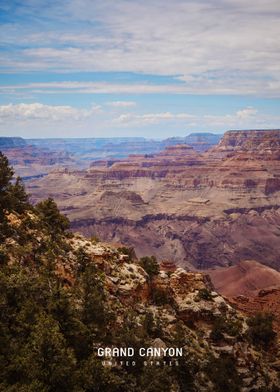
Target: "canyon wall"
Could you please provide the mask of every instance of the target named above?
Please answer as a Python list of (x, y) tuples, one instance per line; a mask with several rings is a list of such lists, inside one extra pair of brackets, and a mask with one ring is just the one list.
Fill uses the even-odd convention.
[(133, 246), (138, 256), (153, 254), (160, 259), (168, 259), (190, 269), (201, 269), (217, 266), (229, 266), (243, 260), (252, 259), (280, 270), (280, 182), (279, 129), (269, 131), (227, 131), (218, 145), (205, 152), (199, 152), (186, 144), (167, 146), (165, 150), (154, 154), (134, 154), (125, 159), (106, 159), (93, 162), (88, 170), (62, 170), (54, 171), (44, 178), (30, 183), (29, 188), (34, 202), (49, 195), (55, 199), (63, 212), (67, 214), (71, 221), (73, 230), (80, 231), (89, 236), (97, 236), (102, 239)]

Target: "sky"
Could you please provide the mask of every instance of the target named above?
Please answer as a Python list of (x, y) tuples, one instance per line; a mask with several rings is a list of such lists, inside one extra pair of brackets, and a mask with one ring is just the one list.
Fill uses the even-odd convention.
[(45, 137), (97, 137), (142, 136), (150, 138), (161, 138), (186, 135), (192, 132), (208, 132), (221, 133), (229, 129), (253, 129), (280, 128), (280, 4), (279, 0), (68, 0), (0, 0), (0, 136)]

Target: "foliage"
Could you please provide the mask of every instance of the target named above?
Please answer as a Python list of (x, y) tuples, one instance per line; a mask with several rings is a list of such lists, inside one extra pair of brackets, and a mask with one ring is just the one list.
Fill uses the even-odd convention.
[(13, 169), (9, 166), (9, 163), (7, 157), (2, 154), (2, 152), (0, 152), (0, 192), (1, 196), (2, 196), (9, 186), (12, 179), (14, 173)]
[(56, 204), (52, 198), (49, 198), (37, 204), (36, 208), (42, 221), (53, 234), (53, 236), (64, 233), (69, 227), (69, 222), (68, 218), (60, 213), (58, 208)]
[(198, 291), (198, 298), (204, 300), (211, 301), (212, 299), (211, 293), (207, 288), (203, 288)]
[(152, 291), (152, 297), (154, 304), (158, 306), (170, 304), (171, 299), (166, 290), (160, 288), (154, 287)]
[(149, 311), (147, 311), (145, 315), (143, 323), (144, 333), (147, 337), (155, 338), (163, 336), (162, 335), (162, 326), (159, 319), (154, 317), (153, 313)]
[(242, 383), (235, 366), (234, 358), (230, 355), (224, 354), (217, 358), (211, 357), (210, 358), (206, 367), (206, 372), (209, 377), (215, 386), (215, 392), (225, 392), (223, 391), (232, 392), (240, 392)]
[(78, 267), (78, 273), (82, 273), (85, 272), (86, 268), (90, 261), (90, 259), (88, 255), (81, 246), (80, 246), (76, 252), (76, 256)]
[(128, 256), (128, 260), (126, 261), (130, 261), (130, 262), (136, 259), (135, 252), (133, 247), (120, 247), (116, 250), (121, 253)]
[(223, 334), (225, 333), (231, 336), (238, 336), (241, 330), (241, 322), (238, 320), (229, 320), (222, 316), (220, 316), (215, 319), (212, 330), (210, 334), (210, 338), (215, 342), (219, 341), (223, 339)]
[(248, 321), (249, 328), (248, 335), (250, 339), (255, 345), (259, 345), (267, 349), (271, 343), (275, 340), (276, 334), (273, 329), (273, 315), (265, 313), (258, 313), (252, 317)]
[(172, 383), (171, 382), (172, 378), (170, 377), (171, 373), (170, 369), (150, 367), (146, 367), (140, 379), (142, 391), (149, 392), (169, 392), (172, 390), (171, 387)]
[(159, 270), (159, 265), (157, 261), (155, 256), (145, 256), (140, 259), (140, 264), (145, 271), (146, 271), (150, 278), (151, 279), (155, 276), (159, 274), (160, 268)]
[(29, 204), (28, 200), (28, 196), (25, 191), (24, 185), (20, 177), (17, 177), (14, 184), (11, 184), (9, 188), (9, 199), (10, 209), (18, 213), (22, 213), (27, 209), (31, 209), (31, 207)]
[[(0, 224), (6, 224), (5, 214), (12, 212), (21, 213), (28, 208), (31, 208), (28, 202), (28, 198), (21, 180), (19, 177), (13, 183), (13, 179), (14, 171), (9, 165), (8, 159), (0, 151)], [(0, 227), (3, 231), (4, 226)]]

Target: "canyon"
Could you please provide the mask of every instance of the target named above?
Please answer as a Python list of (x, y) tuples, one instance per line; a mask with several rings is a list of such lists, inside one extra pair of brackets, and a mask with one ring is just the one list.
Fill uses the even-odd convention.
[(132, 154), (123, 159), (113, 158), (92, 161), (90, 168), (73, 170), (64, 167), (50, 172), (46, 177), (27, 182), (28, 189), (32, 196), (32, 201), (36, 202), (47, 196), (54, 198), (62, 212), (66, 214), (71, 222), (73, 231), (81, 232), (89, 237), (94, 236), (106, 241), (124, 244), (133, 247), (138, 257), (154, 255), (160, 260), (169, 260), (180, 266), (192, 270), (231, 266), (245, 260), (254, 260), (280, 271), (280, 130), (250, 130), (248, 131), (227, 131), (218, 144), (205, 151), (198, 150), (186, 144), (167, 145), (161, 152), (141, 154)]
[[(151, 347), (161, 347), (174, 328), (174, 340), (183, 325), (183, 335), (187, 336), (196, 362), (200, 355), (205, 363), (207, 353), (222, 361), (229, 355), (237, 362), (236, 371), (244, 390), (250, 391), (257, 383), (261, 388), (266, 381), (259, 375), (250, 378), (252, 362), (273, 376), (268, 383), (273, 389), (280, 363), (276, 336), (280, 334), (280, 265), (279, 261), (280, 213), (279, 195), (280, 189), (280, 131), (227, 131), (217, 145), (204, 150), (183, 143), (168, 145), (158, 153), (132, 154), (125, 158), (113, 157), (93, 160), (88, 168), (68, 166), (66, 161), (73, 158), (64, 150), (66, 162), (50, 162), (51, 155), (37, 155), (42, 166), (53, 165), (52, 169), (43, 176), (25, 180), (33, 205), (48, 197), (54, 198), (62, 212), (70, 219), (72, 232), (61, 233), (60, 223), (64, 222), (63, 218), (58, 219), (53, 207), (49, 210), (41, 207), (52, 204), (50, 200), (36, 206), (26, 205), (24, 210), (6, 212), (7, 234), (0, 253), (3, 260), (9, 258), (11, 265), (20, 261), (21, 268), (30, 268), (30, 281), (37, 267), (40, 252), (48, 250), (42, 261), (50, 260), (48, 266), (54, 268), (54, 276), (62, 282), (68, 292), (74, 288), (78, 275), (92, 264), (103, 280), (102, 287), (106, 294), (106, 310), (111, 307), (117, 321), (122, 329), (131, 311), (137, 323), (144, 313), (148, 321), (151, 313), (163, 327), (160, 338), (152, 331)], [(260, 362), (260, 338), (255, 329), (261, 327), (270, 336), (269, 351)], [(141, 257), (154, 254), (161, 263), (153, 276)], [(40, 146), (12, 145), (9, 151), (17, 155), (15, 151), (40, 150)], [(200, 390), (209, 390), (211, 376), (204, 389), (200, 376), (195, 376)], [(199, 338), (204, 342), (198, 351)], [(149, 263), (155, 263), (155, 259), (148, 257)], [(205, 378), (203, 367), (200, 374)], [(56, 160), (60, 153), (57, 148)], [(85, 234), (87, 239), (77, 232)]]
[[(262, 315), (263, 325), (256, 330), (256, 316), (247, 317), (238, 307), (214, 291), (209, 277), (203, 273), (187, 271), (179, 267), (168, 272), (164, 270), (151, 257), (144, 260), (127, 253), (126, 248), (119, 248), (67, 231), (68, 222), (60, 213), (53, 201), (47, 200), (34, 207), (27, 203), (11, 184), (10, 190), (0, 189), (0, 199), (18, 200), (14, 207), (8, 203), (3, 219), (0, 223), (1, 249), (1, 327), (4, 332), (1, 337), (3, 344), (0, 390), (63, 390), (76, 391), (86, 385), (88, 390), (135, 392), (150, 391), (178, 391), (211, 392), (224, 391), (224, 380), (229, 381), (236, 391), (252, 392), (256, 388), (270, 392), (277, 391), (280, 365), (279, 344), (269, 317)], [(97, 354), (105, 348), (109, 356), (110, 365)], [(160, 383), (156, 389), (149, 388), (155, 377)], [(113, 358), (119, 347), (123, 349), (119, 358)], [(168, 358), (155, 356), (157, 352), (169, 354)], [(17, 374), (19, 361), (22, 367)], [(46, 367), (49, 373), (44, 378)], [(147, 366), (142, 361), (149, 362)]]
[(166, 147), (180, 143), (190, 144), (196, 151), (204, 151), (216, 144), (220, 139), (222, 135), (209, 133), (192, 133), (184, 137), (174, 137), (167, 139), (146, 139), (142, 137), (124, 137), (102, 138), (54, 138), (24, 139), (20, 137), (0, 137), (0, 149), (9, 159), (16, 173), (26, 181), (33, 177), (38, 177), (43, 176), (51, 171), (60, 167), (66, 167), (70, 169), (85, 169), (94, 161), (101, 159), (120, 159), (128, 157), (131, 154), (149, 154), (159, 152)]
[(16, 174), (24, 180), (41, 177), (45, 175), (56, 167), (76, 167), (74, 159), (67, 151), (51, 149), (48, 148), (43, 145), (38, 146), (30, 144), (29, 141), (19, 137), (0, 137), (0, 151), (6, 155)]

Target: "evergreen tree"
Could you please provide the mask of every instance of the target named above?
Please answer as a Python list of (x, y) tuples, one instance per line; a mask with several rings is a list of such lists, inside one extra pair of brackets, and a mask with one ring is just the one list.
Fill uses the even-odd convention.
[(7, 157), (2, 154), (2, 152), (0, 152), (0, 223), (3, 222), (5, 214), (5, 210), (9, 209), (10, 205), (8, 195), (9, 194), (8, 189), (9, 187), (14, 173), (12, 169), (9, 165), (9, 163)]
[(262, 346), (267, 349), (271, 343), (276, 339), (276, 333), (273, 329), (273, 322), (274, 318), (272, 314), (258, 313), (252, 317), (248, 321), (249, 328), (248, 331), (248, 335), (251, 341), (256, 345)]
[(14, 183), (12, 182), (14, 173), (13, 169), (9, 165), (7, 157), (0, 152), (0, 223), (5, 224), (5, 212), (15, 212), (20, 213), (24, 212), (27, 208), (31, 208), (28, 202), (28, 197), (21, 179), (18, 176)]
[(49, 198), (39, 203), (38, 203), (36, 207), (43, 222), (51, 233), (52, 233), (54, 238), (58, 234), (63, 234), (69, 227), (69, 221), (67, 217), (61, 214), (56, 204), (52, 198)]
[(49, 387), (49, 392), (66, 391), (73, 390), (74, 373), (76, 362), (73, 352), (74, 351), (67, 346), (65, 339), (60, 331), (59, 324), (49, 315), (43, 312), (42, 314), (38, 315), (33, 331), (25, 348), (24, 366), (26, 371), (26, 377), (31, 380), (36, 380)]
[(9, 185), (14, 173), (13, 169), (9, 166), (8, 158), (0, 151), (0, 196), (4, 192), (8, 186)]
[(103, 281), (101, 275), (97, 273), (95, 266), (90, 263), (85, 270), (82, 276), (80, 283), (81, 289), (82, 311), (82, 318), (83, 322), (87, 325), (97, 325), (101, 327), (104, 326), (106, 320), (105, 317), (104, 301), (105, 299), (103, 285)]
[(19, 177), (17, 177), (15, 183), (10, 185), (9, 189), (10, 201), (10, 208), (14, 211), (19, 213), (23, 213), (26, 209), (30, 209), (31, 207), (29, 203), (28, 202), (28, 196), (25, 190), (25, 188), (22, 179)]

